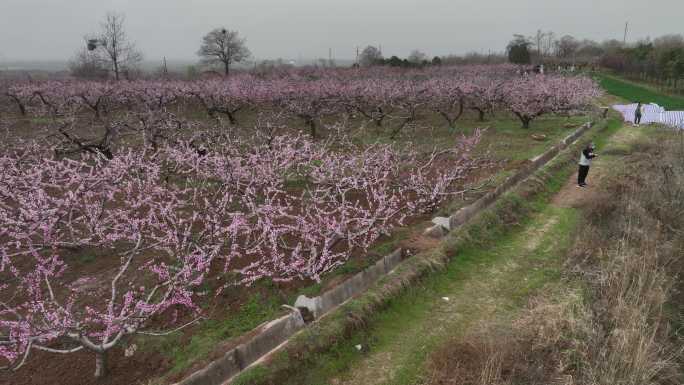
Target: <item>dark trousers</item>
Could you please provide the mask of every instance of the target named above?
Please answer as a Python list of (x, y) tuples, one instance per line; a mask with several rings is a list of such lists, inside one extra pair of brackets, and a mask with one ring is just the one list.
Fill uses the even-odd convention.
[(634, 124), (640, 124), (641, 119), (641, 115), (640, 114), (636, 114), (635, 117)]
[(581, 185), (585, 184), (585, 181), (589, 171), (590, 166), (579, 165), (578, 176), (578, 184)]

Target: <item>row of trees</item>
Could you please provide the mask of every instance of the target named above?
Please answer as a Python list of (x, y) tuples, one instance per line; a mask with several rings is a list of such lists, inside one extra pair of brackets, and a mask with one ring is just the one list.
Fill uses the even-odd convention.
[(608, 40), (600, 43), (589, 39), (581, 40), (567, 34), (559, 38), (552, 32), (546, 32), (538, 31), (535, 36), (514, 35), (514, 39), (507, 46), (508, 61), (519, 64), (578, 65), (592, 65), (604, 67), (626, 76), (652, 81), (678, 89), (679, 80), (684, 77), (684, 36), (680, 34), (672, 35), (665, 35), (652, 40), (647, 38), (633, 43), (627, 43), (615, 40)]
[[(139, 335), (163, 335), (193, 324), (201, 314), (204, 297), (267, 277), (273, 281), (317, 280), (356, 253), (362, 253), (379, 238), (411, 216), (432, 211), (448, 197), (462, 192), (464, 179), (481, 164), (472, 154), (481, 134), (459, 138), (452, 149), (420, 155), (414, 149), (387, 145), (357, 146), (339, 135), (316, 141), (279, 132), (293, 118), (305, 124), (313, 137), (322, 123), (357, 117), (372, 125), (389, 128), (393, 136), (418, 119), (419, 112), (432, 111), (453, 127), (467, 108), (483, 115), (503, 107), (518, 117), (524, 127), (541, 114), (583, 108), (599, 91), (590, 78), (517, 74), (515, 66), (478, 67), (436, 67), (406, 71), (386, 67), (329, 71), (296, 71), (262, 78), (246, 75), (207, 81), (25, 82), (10, 85), (6, 94), (25, 115), (47, 117), (46, 128), (62, 141), (56, 146), (0, 143), (0, 365), (17, 370), (39, 351), (61, 354), (90, 350), (96, 358), (96, 376), (105, 376), (107, 352)], [(255, 121), (253, 135), (238, 136), (181, 118), (183, 109), (199, 107), (212, 117), (224, 116), (238, 126), (247, 110)], [(113, 261), (113, 267), (88, 277), (74, 270), (73, 255), (98, 255)], [(95, 140), (81, 137), (82, 128), (102, 127), (102, 135)]]
[[(248, 285), (265, 277), (280, 282), (303, 279), (317, 280), (358, 252), (362, 252), (410, 216), (433, 211), (444, 199), (462, 192), (462, 180), (481, 163), (471, 155), (481, 133), (459, 139), (450, 150), (421, 155), (410, 149), (378, 144), (363, 148), (338, 137), (316, 142), (297, 136), (285, 136), (271, 130), (281, 126), (282, 113), (308, 121), (333, 113), (365, 114), (377, 126), (400, 116), (401, 124), (415, 116), (418, 108), (431, 108), (453, 124), (467, 107), (490, 111), (503, 89), (508, 107), (525, 124), (543, 112), (573, 109), (597, 92), (592, 81), (580, 77), (512, 76), (507, 69), (496, 76), (460, 78), (445, 76), (419, 80), (384, 77), (302, 80), (235, 77), (229, 81), (187, 82), (62, 82), (17, 84), (10, 89), (19, 100), (24, 100), (26, 113), (52, 117), (47, 125), (64, 137), (74, 150), (57, 158), (49, 155), (54, 148), (30, 143), (17, 148), (5, 142), (0, 157), (0, 306), (0, 364), (15, 370), (25, 364), (36, 350), (60, 355), (89, 350), (95, 357), (95, 376), (105, 376), (109, 351), (139, 335), (164, 335), (194, 324), (200, 317), (204, 297), (236, 285)], [(189, 126), (168, 110), (186, 102), (199, 101), (216, 114), (228, 113), (242, 99), (259, 108), (254, 141)], [(98, 143), (88, 143), (68, 130), (86, 110), (108, 130)], [(90, 277), (73, 270), (72, 255), (97, 255), (116, 261), (113, 267)], [(109, 146), (125, 128), (139, 134), (134, 149), (120, 144), (116, 153)]]
[(516, 34), (507, 46), (506, 52), (510, 62), (518, 64), (558, 64), (562, 65), (581, 64), (598, 64), (602, 57), (613, 54), (625, 46), (622, 42), (615, 40), (607, 40), (600, 43), (589, 39), (580, 40), (570, 35), (558, 37), (551, 31), (546, 32), (539, 30), (535, 35), (531, 36)]
[(433, 65), (442, 65), (442, 60), (438, 55), (429, 60), (427, 55), (421, 51), (416, 49), (411, 52), (407, 58), (402, 59), (397, 56), (392, 56), (389, 58), (385, 58), (379, 48), (369, 45), (363, 49), (359, 55), (358, 61), (358, 65), (366, 67), (373, 66), (384, 66), (410, 68), (418, 68)]
[[(283, 282), (295, 279), (319, 280), (322, 275), (343, 263), (352, 253), (365, 251), (381, 234), (387, 234), (408, 216), (431, 211), (446, 198), (461, 192), (463, 178), (479, 163), (470, 153), (480, 138), (478, 131), (473, 137), (459, 139), (453, 148), (422, 157), (408, 148), (400, 152), (389, 144), (360, 148), (339, 138), (333, 142), (314, 142), (295, 136), (279, 136), (259, 145), (223, 135), (203, 139), (202, 151), (197, 151), (199, 138), (171, 143), (158, 148), (124, 149), (112, 160), (95, 153), (59, 160), (49, 157), (47, 149), (31, 143), (20, 149), (3, 148), (0, 164), (0, 366), (15, 370), (25, 364), (36, 350), (60, 355), (89, 350), (96, 358), (96, 377), (105, 376), (109, 351), (139, 335), (164, 335), (195, 323), (201, 315), (202, 298), (265, 278)], [(115, 261), (112, 267), (91, 276), (74, 270), (73, 255), (95, 255)], [(305, 186), (293, 192), (295, 182)]]
[(682, 91), (680, 81), (684, 76), (684, 35), (667, 35), (652, 40), (648, 39), (622, 47), (609, 54), (604, 55), (601, 59), (601, 65), (625, 76), (653, 82), (669, 87), (673, 90)]
[[(123, 14), (109, 12), (100, 26), (100, 32), (86, 37), (86, 47), (78, 51), (70, 62), (69, 67), (73, 76), (86, 79), (105, 79), (112, 75), (116, 81), (122, 78), (131, 79), (139, 72), (138, 66), (143, 59), (143, 54), (128, 36), (124, 27), (125, 18)], [(224, 28), (216, 28), (203, 37), (201, 46), (197, 52), (201, 64), (211, 68), (221, 67), (227, 77), (232, 64), (242, 62), (249, 58), (251, 54), (246, 45), (245, 39), (240, 37), (238, 32), (228, 30)]]
[(247, 75), (235, 76), (229, 80), (181, 81), (145, 81), (112, 83), (92, 82), (67, 82), (21, 83), (12, 85), (6, 92), (22, 113), (43, 116), (77, 116), (88, 112), (98, 119), (111, 116), (117, 120), (127, 116), (129, 112), (136, 120), (152, 111), (165, 113), (169, 108), (201, 107), (212, 118), (226, 117), (232, 125), (240, 125), (240, 114), (248, 111), (250, 116), (277, 116), (281, 122), (278, 126), (287, 126), (283, 119), (297, 119), (308, 128), (312, 137), (317, 137), (317, 130), (323, 121), (335, 117), (343, 121), (353, 117), (362, 117), (379, 128), (386, 127), (394, 138), (405, 126), (417, 123), (421, 112), (431, 112), (440, 115), (450, 127), (455, 127), (458, 119), (468, 110), (476, 111), (481, 118), (497, 109), (509, 111), (519, 118), (523, 127), (528, 128), (534, 119), (546, 113), (555, 113), (584, 108), (599, 92), (597, 86), (588, 78), (551, 75), (517, 75), (512, 67), (497, 67), (433, 68), (412, 73), (398, 72), (389, 69), (365, 71), (353, 70), (321, 72), (316, 73), (323, 78), (302, 78), (290, 76), (280, 78), (262, 79)]
[[(77, 52), (70, 62), (70, 69), (73, 76), (86, 79), (106, 79), (111, 73), (116, 81), (123, 77), (130, 80), (138, 71), (137, 67), (144, 57), (127, 35), (124, 26), (125, 17), (121, 14), (109, 12), (101, 24), (101, 31), (86, 38), (87, 46)], [(217, 27), (202, 38), (202, 43), (197, 53), (200, 58), (200, 64), (208, 68), (221, 68), (225, 76), (229, 75), (232, 64), (244, 62), (250, 58), (252, 52), (247, 48), (245, 39), (240, 37), (238, 32)], [(360, 53), (357, 65), (365, 67), (379, 65), (385, 65), (393, 67), (415, 68), (430, 65), (440, 65), (442, 59), (437, 56), (429, 60), (426, 54), (418, 50), (414, 50), (405, 60), (395, 56), (385, 59), (378, 47), (368, 46)], [(167, 70), (162, 68), (162, 72)]]

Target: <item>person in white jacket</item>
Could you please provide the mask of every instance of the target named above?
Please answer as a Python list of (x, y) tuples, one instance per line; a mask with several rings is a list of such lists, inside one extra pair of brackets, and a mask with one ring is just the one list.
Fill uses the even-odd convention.
[(578, 178), (578, 187), (587, 187), (586, 178), (588, 174), (591, 165), (592, 159), (596, 157), (596, 155), (594, 152), (595, 147), (593, 143), (590, 143), (582, 150), (579, 163)]

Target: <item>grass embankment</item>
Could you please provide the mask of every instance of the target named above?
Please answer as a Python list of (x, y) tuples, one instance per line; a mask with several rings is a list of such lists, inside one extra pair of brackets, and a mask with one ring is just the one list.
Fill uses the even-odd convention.
[[(446, 336), (463, 331), (464, 327), (492, 314), (508, 318), (524, 305), (528, 296), (549, 282), (557, 281), (560, 270), (559, 256), (568, 246), (568, 240), (577, 217), (574, 209), (549, 207), (547, 203), (552, 194), (560, 189), (574, 169), (576, 145), (514, 192), (504, 196), (495, 207), (484, 213), (470, 225), (453, 233), (436, 249), (418, 255), (407, 261), (365, 294), (342, 307), (294, 338), (286, 348), (275, 355), (268, 365), (257, 366), (243, 373), (234, 383), (241, 384), (297, 384), (356, 383), (361, 384), (384, 383), (411, 383), (423, 373), (426, 355)], [(602, 133), (593, 139), (601, 146), (603, 138), (620, 127), (619, 121), (611, 119), (607, 127), (596, 127), (582, 143), (591, 139), (591, 133)], [(529, 229), (536, 229), (536, 236), (530, 237)], [(424, 278), (419, 285), (414, 284), (420, 277)], [(430, 275), (436, 268), (443, 271)]]
[[(510, 319), (517, 309), (524, 305), (528, 296), (548, 283), (558, 279), (560, 268), (558, 257), (569, 245), (569, 241), (577, 220), (576, 209), (541, 207), (541, 202), (535, 202), (541, 210), (533, 219), (524, 220), (519, 228), (499, 237), (495, 243), (479, 245), (479, 241), (465, 246), (447, 266), (445, 271), (409, 289), (371, 320), (371, 328), (355, 334), (350, 340), (337, 345), (333, 351), (318, 358), (322, 364), (299, 372), (283, 384), (304, 384), (319, 385), (331, 383), (344, 384), (412, 384), (421, 373), (427, 355), (449, 336), (459, 334), (493, 314), (502, 319)], [(538, 233), (531, 236), (528, 232), (533, 229)], [(360, 346), (364, 353), (359, 352), (356, 346)]]
[(598, 74), (599, 83), (607, 92), (631, 102), (641, 101), (643, 103), (655, 103), (663, 107), (667, 110), (684, 110), (684, 97), (664, 94), (653, 89), (646, 85), (642, 85), (606, 74)]
[(546, 290), (535, 297), (521, 314), (506, 325), (489, 322), (467, 336), (454, 338), (431, 356), (428, 385), (502, 384), (630, 384), (680, 384), (684, 382), (682, 367), (684, 300), (679, 294), (684, 286), (682, 252), (684, 248), (684, 218), (684, 143), (679, 135), (669, 131), (656, 131), (650, 128), (628, 133), (605, 149), (604, 172), (600, 188), (592, 192), (582, 211), (581, 227), (573, 247), (564, 262), (562, 290)]

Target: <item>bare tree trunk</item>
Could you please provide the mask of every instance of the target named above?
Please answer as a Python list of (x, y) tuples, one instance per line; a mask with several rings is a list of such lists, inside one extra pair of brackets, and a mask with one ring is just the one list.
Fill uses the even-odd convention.
[(531, 128), (530, 127), (531, 119), (526, 117), (522, 118), (521, 117), (522, 123), (522, 128), (527, 129)]
[(309, 119), (308, 122), (308, 124), (310, 128), (310, 134), (312, 139), (316, 139), (316, 129), (317, 129), (315, 120), (313, 119)]
[(238, 123), (237, 119), (236, 119), (235, 115), (239, 110), (239, 108), (234, 110), (226, 109), (226, 111), (225, 112), (228, 118), (231, 125), (237, 125)]
[(445, 119), (448, 125), (448, 128), (455, 129), (455, 122), (457, 119), (458, 118), (453, 118), (448, 114), (442, 111), (438, 111), (441, 116)]
[(26, 109), (24, 105), (19, 98), (13, 95), (7, 94), (11, 99), (15, 101), (19, 109), (22, 116), (25, 116), (26, 114)]
[(230, 63), (228, 61), (224, 61), (224, 65), (225, 75), (227, 78), (229, 75), (229, 71)]
[(120, 78), (119, 71), (118, 61), (116, 60), (114, 60), (113, 66), (114, 64), (115, 80), (118, 81), (119, 81)]
[(385, 118), (385, 114), (381, 107), (378, 107), (376, 111), (376, 116), (374, 119), (377, 127), (382, 127), (382, 123), (384, 118)]
[(390, 136), (390, 139), (394, 140), (397, 136), (407, 124), (411, 123), (414, 119), (415, 117), (412, 113), (412, 115), (408, 117), (403, 119), (401, 123), (394, 129)]
[(95, 371), (95, 377), (98, 378), (104, 378), (107, 374), (107, 359), (106, 352), (96, 352)]
[(485, 112), (484, 110), (480, 108), (474, 107), (473, 110), (476, 110), (478, 113), (478, 120), (481, 122), (485, 120)]
[(533, 119), (533, 117), (526, 116), (516, 112), (515, 114), (520, 120), (522, 124), (522, 128), (527, 129), (531, 128), (530, 127), (530, 124)]

